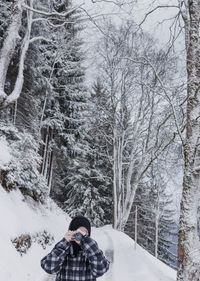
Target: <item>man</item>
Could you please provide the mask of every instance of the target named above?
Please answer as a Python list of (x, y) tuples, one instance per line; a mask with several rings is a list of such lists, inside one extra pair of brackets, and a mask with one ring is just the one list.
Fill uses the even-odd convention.
[(56, 281), (96, 281), (96, 278), (102, 276), (109, 268), (109, 263), (103, 254), (103, 253), (98, 247), (97, 242), (90, 237), (91, 233), (91, 227), (90, 223), (88, 219), (82, 216), (76, 216), (71, 222), (69, 226), (69, 230), (61, 241), (57, 243), (51, 252), (41, 260), (41, 266), (47, 273), (51, 274), (56, 273)]

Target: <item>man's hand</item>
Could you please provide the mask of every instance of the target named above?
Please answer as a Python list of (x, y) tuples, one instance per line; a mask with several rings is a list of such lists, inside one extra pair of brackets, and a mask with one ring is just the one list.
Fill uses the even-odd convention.
[[(88, 235), (88, 232), (86, 228), (84, 227), (80, 227), (74, 232), (76, 233), (80, 233), (84, 236)], [(73, 241), (75, 241), (79, 246), (81, 243), (81, 242), (74, 239)]]
[(75, 231), (70, 231), (70, 230), (66, 233), (64, 237), (65, 237), (65, 238), (68, 242), (73, 241), (74, 241), (79, 245), (80, 245), (80, 241), (75, 240), (74, 238), (74, 234), (78, 232), (82, 234), (84, 236), (88, 235), (88, 232), (86, 228), (84, 227), (80, 227)]
[(74, 233), (77, 231), (68, 231), (65, 235), (64, 237), (68, 242), (73, 241), (73, 239)]
[(88, 232), (86, 228), (84, 227), (79, 227), (76, 232), (79, 232), (84, 236), (88, 235)]

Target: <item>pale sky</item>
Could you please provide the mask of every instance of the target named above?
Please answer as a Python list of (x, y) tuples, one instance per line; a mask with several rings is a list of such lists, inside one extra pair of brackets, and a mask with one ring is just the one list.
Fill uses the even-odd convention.
[[(121, 19), (129, 18), (134, 20), (136, 23), (140, 23), (143, 19), (146, 13), (151, 10), (155, 7), (159, 5), (178, 5), (178, 0), (138, 0), (136, 4), (129, 6), (123, 6), (121, 9), (112, 3), (105, 1), (107, 2), (92, 3), (92, 0), (75, 0), (76, 3), (81, 3), (90, 15), (96, 14), (100, 15), (105, 13), (105, 18), (110, 18), (117, 23)], [(142, 27), (146, 30), (151, 33), (162, 42), (165, 42), (169, 37), (169, 27), (172, 21), (167, 19), (174, 17), (177, 13), (179, 9), (173, 8), (163, 8), (156, 10), (153, 14), (149, 15)], [(130, 0), (123, 0), (125, 1), (130, 2)], [(160, 23), (165, 20), (163, 23), (158, 25)]]

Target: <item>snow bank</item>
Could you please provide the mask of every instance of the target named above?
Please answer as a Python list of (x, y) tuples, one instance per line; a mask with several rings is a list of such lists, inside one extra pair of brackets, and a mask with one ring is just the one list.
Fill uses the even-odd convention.
[(48, 208), (35, 203), (31, 200), (27, 202), (19, 191), (14, 191), (7, 193), (0, 185), (0, 220), (1, 224), (0, 235), (0, 281), (41, 281), (41, 276), (45, 275), (40, 267), (40, 259), (46, 254), (41, 245), (37, 244), (32, 244), (31, 248), (22, 256), (17, 252), (11, 240), (22, 234), (28, 234), (32, 235), (45, 230), (55, 237), (55, 241), (56, 241), (61, 239), (66, 231), (70, 220), (69, 216), (65, 214), (50, 200)]
[[(0, 280), (5, 281), (48, 281), (53, 280), (40, 268), (40, 259), (44, 256), (51, 250), (56, 242), (63, 238), (64, 233), (67, 231), (70, 220), (69, 216), (63, 212), (51, 201), (49, 201), (48, 208), (37, 204), (32, 201), (26, 201), (19, 191), (14, 191), (7, 193), (0, 185), (0, 219), (1, 223), (0, 236)], [(100, 247), (106, 254), (113, 261), (110, 266), (110, 270), (102, 277), (97, 280), (102, 281), (142, 281), (146, 280), (151, 281), (175, 281), (176, 277), (176, 272), (152, 256), (143, 249), (139, 245), (135, 251), (134, 246), (134, 241), (125, 234), (115, 230), (110, 226), (106, 226), (98, 229), (92, 228), (92, 236), (98, 243)], [(55, 242), (44, 250), (39, 244), (33, 243), (30, 249), (22, 257), (17, 251), (10, 240), (22, 234), (28, 234), (33, 235), (37, 232), (45, 230), (55, 237)]]

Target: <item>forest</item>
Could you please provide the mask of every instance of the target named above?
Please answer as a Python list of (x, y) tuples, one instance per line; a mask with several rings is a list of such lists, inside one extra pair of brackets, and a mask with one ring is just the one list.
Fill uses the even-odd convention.
[[(94, 1), (53, 0), (0, 0), (0, 143), (8, 146), (12, 159), (9, 164), (0, 164), (0, 187), (9, 193), (14, 190), (19, 190), (25, 198), (30, 198), (44, 206), (50, 197), (59, 207), (71, 217), (81, 214), (89, 218), (94, 228), (110, 224), (117, 230), (124, 232), (150, 253), (177, 271), (177, 281), (200, 281), (200, 219), (199, 215), (200, 181), (200, 0), (183, 0), (164, 1), (150, 0), (140, 13), (140, 20), (136, 15), (138, 6), (143, 4), (136, 0)], [(162, 20), (157, 20), (157, 25), (162, 24), (167, 39), (164, 43), (145, 27), (145, 23), (162, 10), (169, 12), (159, 14)], [(112, 5), (112, 10), (95, 10), (96, 5)]]

